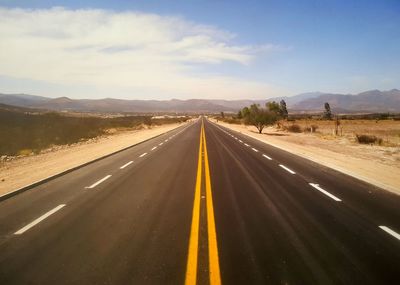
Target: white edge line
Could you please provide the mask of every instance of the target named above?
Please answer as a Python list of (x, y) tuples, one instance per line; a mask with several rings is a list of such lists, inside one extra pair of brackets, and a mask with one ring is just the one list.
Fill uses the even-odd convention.
[(152, 148), (151, 151), (155, 150), (156, 148), (157, 150), (157, 146), (156, 146)]
[(123, 169), (133, 163), (133, 161), (129, 161), (129, 162), (120, 167), (120, 169)]
[(139, 156), (140, 158), (145, 156), (146, 154), (147, 156), (147, 152), (144, 153)]
[(14, 233), (14, 235), (20, 235), (22, 234), (34, 226), (50, 216), (65, 206), (67, 205), (65, 204), (61, 204), (59, 205), (33, 221), (24, 227)]
[(385, 226), (379, 226), (379, 228), (380, 228), (384, 231), (391, 235), (399, 240), (400, 240), (400, 234), (399, 234), (391, 229)]
[(342, 200), (330, 193), (320, 187), (319, 184), (311, 183), (309, 183), (310, 185), (322, 193), (329, 197), (338, 202), (342, 201)]
[(273, 159), (265, 154), (263, 154), (263, 157), (268, 158), (266, 159), (271, 160)]
[(95, 187), (106, 180), (112, 176), (113, 175), (108, 175), (103, 178), (99, 180), (90, 186), (84, 188), (91, 189)]
[(287, 171), (292, 174), (297, 174), (295, 172), (285, 166), (281, 164), (279, 164), (279, 166)]

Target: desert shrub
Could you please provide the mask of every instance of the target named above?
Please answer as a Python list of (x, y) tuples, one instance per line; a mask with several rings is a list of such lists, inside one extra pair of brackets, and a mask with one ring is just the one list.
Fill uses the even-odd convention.
[[(43, 149), (52, 145), (71, 144), (83, 139), (88, 139), (103, 134), (104, 119), (94, 118), (67, 117), (54, 113), (47, 113), (38, 115), (34, 115), (17, 112), (0, 111), (0, 154), (11, 155), (25, 154), (27, 149), (31, 150), (36, 153)], [(18, 152), (22, 150), (22, 154)]]
[(159, 118), (155, 118), (151, 119), (151, 124), (147, 124), (150, 125), (160, 125), (167, 124), (180, 123), (185, 122), (191, 118), (187, 116), (184, 117), (173, 117)]
[(54, 145), (62, 145), (71, 144), (89, 139), (105, 134), (107, 129), (130, 128), (139, 129), (143, 124), (147, 125), (173, 123), (179, 121), (186, 121), (189, 117), (181, 118), (169, 118), (157, 120), (152, 120), (150, 116), (126, 116), (111, 118), (89, 117), (70, 117), (55, 113), (32, 114), (16, 111), (5, 110), (0, 108), (0, 155), (27, 155), (32, 152), (37, 153), (44, 149)]
[(29, 155), (33, 152), (32, 149), (23, 149), (19, 151), (18, 154), (19, 155), (25, 156)]
[(311, 126), (304, 128), (304, 132), (316, 132), (317, 128), (318, 130), (318, 125), (311, 125)]
[(358, 143), (363, 144), (382, 144), (382, 139), (373, 135), (368, 135), (364, 134), (360, 135), (356, 134), (356, 139)]
[(101, 126), (103, 129), (110, 128), (135, 128), (143, 124), (150, 125), (151, 125), (151, 121), (152, 121), (150, 116), (121, 116), (123, 117), (118, 117), (112, 118), (102, 119)]
[(301, 133), (302, 131), (300, 126), (296, 124), (293, 124), (291, 125), (286, 128), (287, 130), (287, 131), (295, 133)]
[(318, 125), (311, 125), (311, 127), (310, 127), (314, 133), (318, 128)]
[(240, 124), (241, 122), (241, 120), (240, 119), (232, 118), (226, 118), (225, 117), (224, 122), (231, 124)]

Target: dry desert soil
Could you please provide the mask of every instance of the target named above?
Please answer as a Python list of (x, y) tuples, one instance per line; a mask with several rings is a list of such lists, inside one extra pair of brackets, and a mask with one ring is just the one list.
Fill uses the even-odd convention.
[[(274, 127), (265, 128), (260, 135), (255, 127), (235, 124), (230, 124), (219, 121), (218, 124), (266, 143), (342, 172), (386, 190), (400, 194), (400, 122), (388, 122), (389, 125), (383, 127), (374, 121), (349, 123), (343, 129), (347, 132), (340, 136), (333, 136), (332, 131), (331, 122), (329, 127), (319, 124), (319, 128), (317, 133), (292, 133), (278, 130)], [(384, 129), (383, 134), (389, 134), (396, 133), (393, 135), (382, 136), (384, 140), (383, 145), (365, 145), (359, 144), (354, 140), (355, 132), (376, 134), (376, 131)], [(372, 127), (380, 128), (375, 131)]]

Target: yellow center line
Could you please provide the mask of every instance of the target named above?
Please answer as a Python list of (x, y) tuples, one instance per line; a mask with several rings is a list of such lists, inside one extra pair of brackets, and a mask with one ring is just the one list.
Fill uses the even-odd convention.
[(210, 285), (217, 285), (221, 284), (216, 231), (212, 196), (210, 172), (205, 134), (203, 120), (202, 122), (200, 134), (200, 139), (197, 174), (195, 193), (192, 217), (191, 231), (190, 233), (188, 257), (187, 264), (185, 282), (186, 285), (195, 285), (197, 280), (198, 254), (199, 235), (200, 213), (200, 199), (201, 191), (202, 169), (202, 155), (204, 151), (205, 176), (206, 198), (208, 243), (209, 257), (209, 273)]
[(198, 253), (199, 224), (200, 216), (200, 200), (201, 188), (202, 166), (202, 148), (203, 124), (200, 133), (200, 139), (198, 159), (197, 176), (196, 181), (194, 201), (192, 217), (192, 221), (191, 228), (189, 244), (188, 258), (187, 262), (185, 284), (188, 285), (196, 284), (197, 275)]
[(210, 174), (208, 156), (207, 150), (206, 139), (204, 130), (203, 129), (204, 149), (205, 171), (206, 192), (207, 208), (207, 215), (208, 235), (209, 257), (209, 269), (210, 285), (217, 285), (221, 284), (220, 272), (218, 252), (216, 230), (214, 214)]

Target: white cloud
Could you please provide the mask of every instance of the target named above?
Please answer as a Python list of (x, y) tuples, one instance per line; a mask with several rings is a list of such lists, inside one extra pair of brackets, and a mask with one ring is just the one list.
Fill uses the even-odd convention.
[[(226, 62), (232, 62), (238, 65), (250, 65), (255, 56), (262, 53), (284, 50), (281, 46), (267, 44), (258, 46), (233, 44), (236, 35), (212, 26), (197, 24), (178, 17), (170, 17), (138, 12), (116, 12), (96, 9), (74, 10), (59, 8), (36, 10), (0, 8), (0, 75), (15, 78), (22, 78), (62, 85), (93, 86), (93, 90), (105, 89), (114, 91), (114, 96), (118, 97), (118, 92), (124, 93), (131, 92), (133, 98), (140, 98), (140, 94), (148, 94), (152, 97), (164, 98), (163, 96), (186, 98), (190, 97), (227, 98), (257, 98), (277, 95), (283, 91), (264, 83), (243, 80), (224, 75), (207, 72), (207, 68)], [(205, 71), (201, 76), (195, 76), (197, 67)], [(88, 94), (86, 88), (85, 94), (96, 97), (96, 94)], [(61, 89), (58, 94), (66, 95)]]

